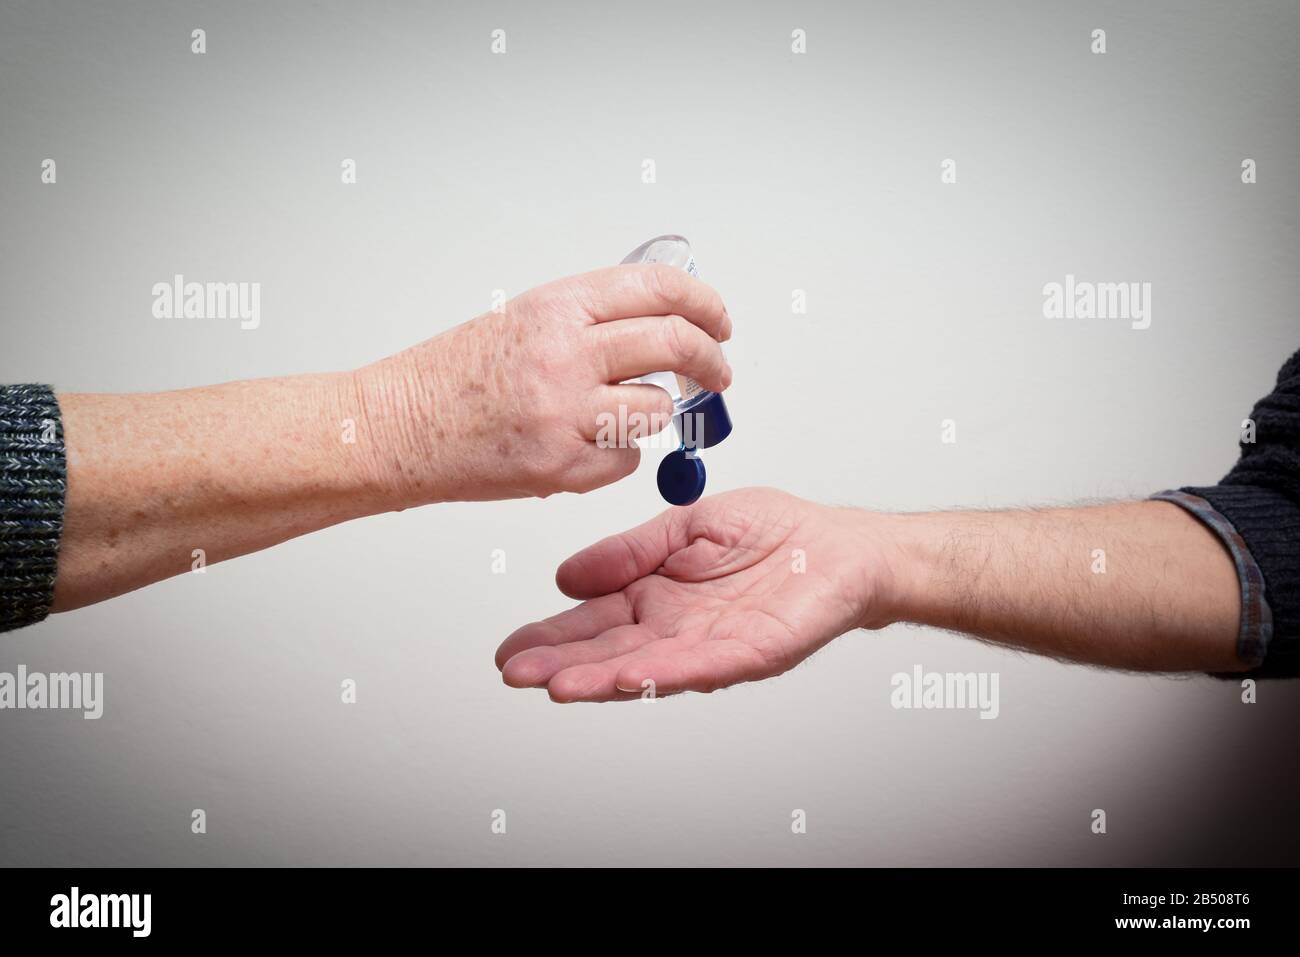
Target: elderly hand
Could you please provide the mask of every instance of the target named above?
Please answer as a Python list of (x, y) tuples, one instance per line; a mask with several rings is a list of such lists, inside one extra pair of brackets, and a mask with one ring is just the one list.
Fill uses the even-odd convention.
[(490, 312), (355, 374), (367, 426), (375, 435), (375, 480), (388, 486), (395, 508), (437, 501), (501, 499), (586, 491), (611, 483), (635, 471), (640, 454), (633, 440), (620, 447), (597, 447), (596, 440), (604, 412), (634, 424), (628, 439), (637, 439), (636, 423), (668, 423), (673, 407), (667, 392), (653, 385), (620, 383), (651, 372), (669, 370), (691, 377), (707, 389), (721, 392), (733, 378), (718, 343), (730, 337), (731, 321), (720, 297), (711, 287), (677, 269), (658, 265), (629, 265), (603, 269), (543, 285), (509, 301), (501, 312)]

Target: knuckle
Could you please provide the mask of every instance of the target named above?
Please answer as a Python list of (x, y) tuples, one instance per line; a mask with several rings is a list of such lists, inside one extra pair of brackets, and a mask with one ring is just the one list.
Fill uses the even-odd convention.
[[(523, 353), (532, 364), (532, 371), (534, 375), (548, 379), (565, 378), (572, 374), (574, 365), (587, 365), (589, 343), (571, 329), (543, 324), (531, 328), (521, 327), (514, 342), (522, 344), (526, 343)], [(507, 342), (501, 353), (503, 359), (512, 359), (516, 348)]]
[(569, 346), (570, 354), (578, 359), (583, 368), (595, 373), (601, 381), (607, 381), (612, 373), (612, 367), (620, 351), (617, 323), (602, 323), (593, 327), (587, 336), (573, 341)]
[(661, 303), (674, 306), (683, 301), (686, 289), (685, 284), (686, 274), (679, 269), (663, 264), (653, 264), (646, 270), (646, 279), (647, 291)]
[(678, 362), (686, 364), (694, 363), (700, 356), (700, 341), (694, 334), (697, 329), (681, 316), (674, 315), (668, 317), (664, 324), (664, 334), (670, 352)]
[(705, 285), (707, 292), (708, 311), (712, 314), (720, 318), (726, 310), (726, 307), (721, 294), (711, 286)]
[(568, 320), (595, 315), (600, 293), (600, 283), (591, 273), (555, 281), (530, 291), (529, 296), (536, 296), (536, 302), (539, 308)]

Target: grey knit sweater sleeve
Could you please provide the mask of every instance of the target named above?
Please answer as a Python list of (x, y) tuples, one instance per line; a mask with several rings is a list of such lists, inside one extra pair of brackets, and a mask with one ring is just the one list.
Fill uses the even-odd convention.
[(55, 581), (66, 494), (66, 457), (60, 409), (52, 389), (44, 385), (0, 385), (0, 633), (43, 620), (49, 614)]

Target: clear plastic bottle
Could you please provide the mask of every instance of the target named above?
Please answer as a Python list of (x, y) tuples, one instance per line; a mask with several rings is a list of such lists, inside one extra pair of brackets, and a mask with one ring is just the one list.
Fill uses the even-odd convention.
[[(649, 373), (636, 381), (661, 387), (669, 393), (674, 402), (674, 424), (682, 446), (661, 461), (658, 473), (659, 489), (664, 498), (672, 504), (683, 505), (691, 504), (702, 494), (706, 478), (704, 467), (698, 456), (698, 450), (719, 444), (732, 432), (732, 423), (722, 395), (703, 388), (692, 378), (669, 371)], [(680, 269), (699, 279), (699, 271), (687, 239), (678, 235), (663, 235), (643, 243), (622, 260), (622, 264), (660, 263)]]

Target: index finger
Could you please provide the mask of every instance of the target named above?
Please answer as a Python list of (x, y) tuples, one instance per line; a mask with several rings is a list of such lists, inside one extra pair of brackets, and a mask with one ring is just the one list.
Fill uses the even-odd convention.
[(631, 264), (603, 268), (577, 277), (595, 323), (634, 317), (677, 314), (684, 317), (721, 342), (730, 337), (732, 323), (721, 297), (711, 286), (679, 269), (661, 264)]

